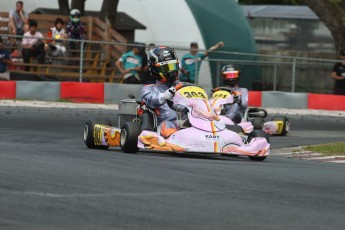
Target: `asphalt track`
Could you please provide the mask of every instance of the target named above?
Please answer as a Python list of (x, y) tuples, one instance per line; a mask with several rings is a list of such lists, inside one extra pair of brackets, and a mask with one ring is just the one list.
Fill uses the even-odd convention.
[[(0, 110), (0, 229), (198, 229), (314, 229), (345, 229), (345, 164), (322, 163), (303, 160), (286, 158), (272, 155), (263, 162), (253, 162), (246, 158), (234, 158), (204, 157), (149, 153), (126, 154), (114, 149), (106, 151), (86, 149), (82, 139), (83, 124), (88, 117), (110, 117), (115, 121), (115, 112), (110, 110), (9, 107), (3, 106)], [(326, 142), (345, 141), (345, 119), (332, 117), (290, 116), (292, 130), (287, 137), (271, 137), (272, 151), (279, 152), (279, 148)]]

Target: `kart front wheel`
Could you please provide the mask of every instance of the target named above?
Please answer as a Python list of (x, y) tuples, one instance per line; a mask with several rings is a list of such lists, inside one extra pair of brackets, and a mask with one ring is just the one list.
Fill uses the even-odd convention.
[(141, 131), (140, 127), (138, 123), (127, 122), (122, 126), (121, 131), (121, 138), (120, 140), (121, 150), (126, 153), (137, 153), (139, 149), (138, 148), (137, 146), (138, 142), (138, 136), (140, 135)]
[[(256, 137), (264, 137), (267, 141), (269, 144), (269, 137), (267, 133), (261, 130), (255, 130), (253, 131), (248, 135), (248, 139), (247, 140), (249, 144), (251, 140)], [(266, 156), (248, 156), (249, 158), (250, 159), (254, 161), (262, 161), (266, 159)]]
[(109, 147), (110, 146), (96, 145), (95, 146), (94, 135), (94, 128), (96, 124), (101, 125), (112, 126), (112, 125), (109, 119), (105, 118), (94, 118), (87, 121), (84, 126), (84, 141), (86, 145), (88, 148), (97, 149), (108, 149)]
[(272, 121), (281, 121), (283, 122), (283, 126), (282, 131), (280, 134), (277, 135), (286, 136), (289, 130), (290, 123), (289, 122), (288, 118), (285, 116), (274, 116), (272, 119)]

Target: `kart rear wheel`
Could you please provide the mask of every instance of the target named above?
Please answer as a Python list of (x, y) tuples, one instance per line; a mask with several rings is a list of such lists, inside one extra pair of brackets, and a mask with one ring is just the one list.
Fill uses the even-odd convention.
[(138, 136), (140, 135), (141, 131), (139, 123), (125, 122), (121, 129), (121, 138), (120, 140), (121, 150), (126, 153), (137, 153), (139, 149), (138, 148), (137, 146), (138, 142)]
[(97, 124), (101, 125), (112, 126), (112, 125), (109, 119), (105, 118), (94, 118), (92, 119), (87, 121), (84, 126), (84, 141), (86, 145), (88, 148), (97, 149), (107, 149), (110, 147), (108, 146), (95, 145), (94, 140), (94, 126)]
[(264, 119), (261, 117), (255, 117), (252, 121), (252, 123), (255, 131), (256, 130), (262, 130), (264, 122)]
[[(264, 137), (267, 141), (269, 144), (269, 135), (265, 132), (261, 130), (255, 130), (251, 132), (248, 137), (248, 142), (249, 144), (251, 140), (256, 137)], [(266, 156), (248, 156), (248, 158), (254, 161), (262, 161), (266, 159)]]
[(289, 130), (289, 126), (290, 126), (288, 118), (285, 116), (274, 116), (272, 119), (272, 121), (283, 121), (283, 126), (281, 134), (277, 134), (281, 136), (286, 136)]

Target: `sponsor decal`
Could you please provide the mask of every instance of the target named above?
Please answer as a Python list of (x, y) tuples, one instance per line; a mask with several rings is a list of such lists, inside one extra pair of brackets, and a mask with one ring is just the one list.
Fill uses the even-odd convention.
[(221, 90), (222, 91), (218, 91), (212, 94), (212, 98), (225, 98), (223, 99), (230, 97), (231, 95), (229, 92)]
[(115, 146), (119, 146), (120, 144), (120, 129), (115, 128), (107, 126), (104, 126), (96, 124), (94, 127), (94, 141), (95, 145), (102, 145)]
[(219, 135), (207, 134), (206, 133), (205, 138), (208, 140), (218, 141), (220, 138), (220, 136)]
[(139, 63), (139, 60), (133, 57), (129, 56), (128, 58), (127, 56), (126, 62), (132, 63), (136, 65), (140, 64)]

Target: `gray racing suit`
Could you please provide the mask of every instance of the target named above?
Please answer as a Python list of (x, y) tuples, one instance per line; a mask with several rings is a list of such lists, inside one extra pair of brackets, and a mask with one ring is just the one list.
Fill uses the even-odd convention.
[(244, 115), (246, 110), (248, 107), (248, 90), (245, 88), (241, 88), (237, 86), (235, 87), (228, 87), (229, 89), (237, 93), (238, 96), (239, 94), (240, 103), (235, 103), (232, 105), (225, 105), (222, 111), (222, 115), (224, 115), (230, 119), (235, 123), (240, 123)]
[(157, 84), (147, 85), (142, 88), (141, 95), (141, 99), (150, 109), (154, 110), (157, 116), (158, 124), (160, 132), (163, 137), (167, 137), (171, 135), (173, 131), (177, 131), (177, 126), (176, 122), (177, 116), (176, 112), (170, 108), (164, 98), (164, 94), (172, 85), (168, 83), (157, 82)]

